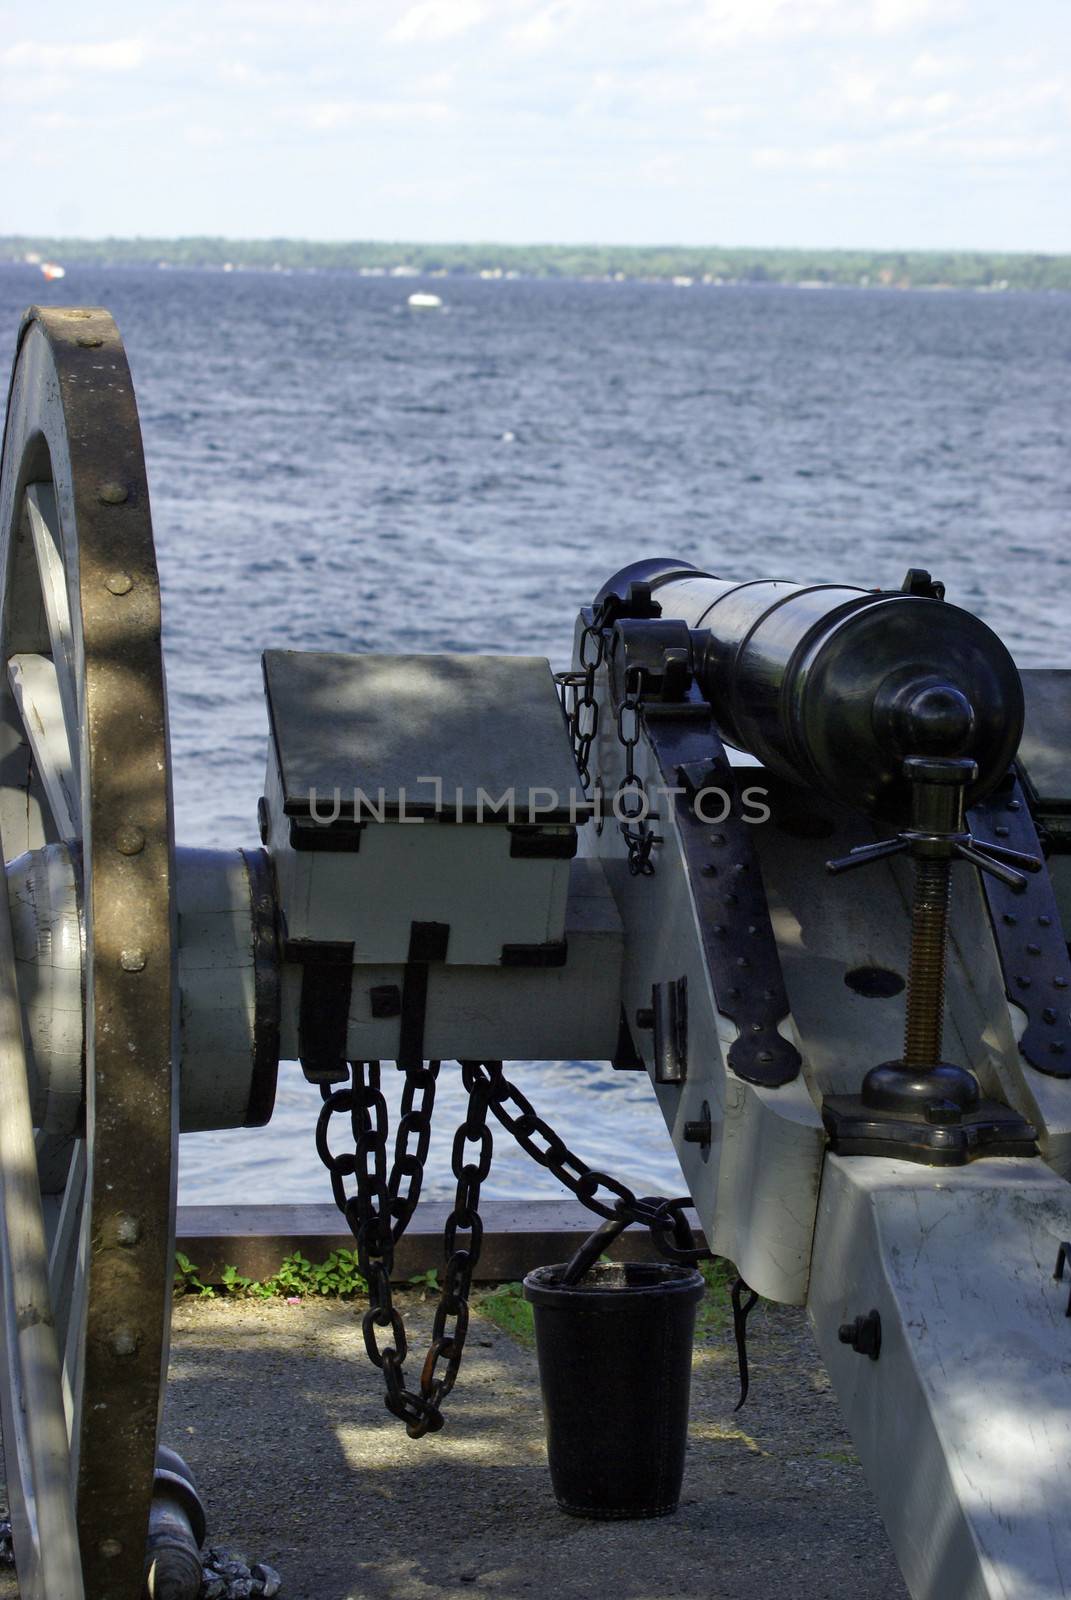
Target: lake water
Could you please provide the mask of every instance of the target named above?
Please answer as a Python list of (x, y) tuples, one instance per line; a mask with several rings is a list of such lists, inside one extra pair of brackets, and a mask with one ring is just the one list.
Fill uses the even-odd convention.
[[(954, 599), (996, 627), (1022, 665), (1067, 664), (1071, 582), (1071, 296), (828, 291), (509, 281), (415, 282), (347, 276), (69, 269), (65, 281), (47, 285), (33, 268), (0, 268), (0, 364), (9, 367), (19, 314), (28, 302), (107, 305), (124, 335), (139, 399), (162, 580), (178, 830), (182, 843), (224, 847), (254, 843), (267, 735), (260, 671), (262, 649), (520, 651), (567, 664), (575, 613), (615, 568), (648, 554), (676, 554), (722, 574), (898, 585), (908, 565), (930, 567)], [(524, 1090), (593, 1165), (606, 1166), (643, 1192), (677, 1190), (680, 1173), (645, 1078), (588, 1062), (549, 1062), (511, 1068)], [(285, 1065), (273, 1124), (265, 1129), (184, 1138), (179, 1193), (184, 1201), (328, 1199), (328, 1182), (312, 1147), (319, 1093)], [(561, 1192), (502, 1135), (485, 1194), (507, 1197)], [(462, 1111), (454, 1067), (443, 1067), (427, 1193), (447, 1195), (450, 1137)], [(443, 314), (410, 314), (404, 304), (414, 287), (434, 288), (447, 303)]]

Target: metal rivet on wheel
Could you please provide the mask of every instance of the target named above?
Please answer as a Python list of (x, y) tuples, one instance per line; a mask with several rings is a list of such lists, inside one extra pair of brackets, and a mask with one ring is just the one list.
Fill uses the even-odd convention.
[(141, 1232), (140, 1223), (137, 1218), (129, 1214), (122, 1214), (117, 1218), (116, 1229), (116, 1236), (119, 1244), (126, 1247), (131, 1247), (138, 1242)]
[(1050, 1007), (1045, 1007), (1042, 1012), (1042, 1017), (1045, 1022), (1051, 1024), (1056, 1023), (1058, 1016), (1057, 1009)]
[(113, 1538), (105, 1538), (100, 1541), (98, 1545), (99, 1553), (105, 1558), (111, 1560), (119, 1556), (122, 1552), (122, 1547), (121, 1543)]
[(133, 586), (133, 580), (128, 574), (119, 572), (109, 575), (105, 581), (106, 587), (113, 595), (120, 596), (129, 593)]
[(101, 503), (109, 505), (121, 505), (128, 499), (128, 489), (123, 485), (114, 481), (106, 481), (98, 487), (98, 498)]
[(135, 1354), (138, 1341), (133, 1331), (126, 1328), (120, 1328), (114, 1335), (111, 1342), (112, 1351), (116, 1356), (125, 1357)]
[(1054, 980), (1054, 986), (1060, 989), (1063, 989), (1067, 987), (1067, 979), (1063, 977), (1056, 977)]
[(145, 832), (139, 826), (132, 824), (127, 824), (118, 829), (115, 836), (116, 847), (119, 852), (128, 856), (136, 855), (142, 851), (146, 842)]
[(120, 957), (120, 964), (123, 970), (129, 972), (139, 972), (145, 969), (146, 963), (146, 957), (144, 952), (140, 947), (122, 950)]

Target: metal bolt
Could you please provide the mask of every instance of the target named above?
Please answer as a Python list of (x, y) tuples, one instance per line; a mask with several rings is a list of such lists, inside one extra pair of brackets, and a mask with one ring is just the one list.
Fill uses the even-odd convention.
[(128, 499), (128, 489), (123, 485), (112, 480), (101, 484), (98, 489), (98, 498), (101, 503), (114, 506), (122, 504)]
[(1056, 977), (1054, 980), (1054, 986), (1060, 989), (1065, 989), (1068, 985), (1068, 980), (1063, 977)]
[(145, 969), (147, 959), (143, 950), (139, 948), (123, 949), (120, 958), (121, 969), (128, 972), (139, 972)]
[(1037, 918), (1039, 926), (1046, 928), (1052, 926), (1052, 918), (1047, 915), (1041, 915)]
[(133, 579), (126, 573), (118, 572), (108, 576), (105, 582), (105, 586), (113, 595), (122, 596), (130, 592), (133, 586)]
[(708, 1143), (710, 1135), (710, 1123), (705, 1121), (690, 1121), (685, 1123), (684, 1134), (684, 1142), (697, 1143)]
[(763, 1064), (770, 1064), (774, 1059), (774, 1055), (772, 1051), (766, 1050), (758, 1051), (757, 1060)]
[(1049, 1047), (1050, 1053), (1059, 1055), (1065, 1052), (1066, 1047), (1064, 1041), (1055, 1040), (1050, 1042)]
[(1017, 925), (1018, 919), (1014, 914), (1008, 913), (1003, 913), (1002, 920), (1007, 926), (1013, 926)]
[(140, 1237), (140, 1223), (137, 1218), (129, 1214), (120, 1214), (116, 1223), (116, 1236), (119, 1244), (126, 1247), (130, 1247), (136, 1244)]
[(706, 863), (701, 868), (701, 875), (708, 877), (713, 877), (717, 875), (717, 867), (711, 863)]
[(122, 1552), (123, 1546), (119, 1541), (113, 1538), (108, 1537), (101, 1540), (98, 1545), (98, 1550), (101, 1556), (109, 1560), (116, 1559)]
[(636, 1026), (641, 1029), (648, 1030), (653, 1028), (654, 1024), (654, 1013), (653, 1008), (647, 1007), (638, 1008), (635, 1014)]
[(1023, 975), (1018, 975), (1016, 979), (1017, 985), (1022, 989), (1029, 989), (1031, 986), (1031, 980), (1029, 976)]
[(1056, 1022), (1058, 1017), (1057, 1009), (1050, 1007), (1043, 1008), (1042, 1017), (1045, 1022), (1052, 1024)]
[(122, 1357), (126, 1357), (136, 1353), (138, 1341), (134, 1332), (127, 1328), (120, 1328), (114, 1334), (112, 1340), (112, 1350), (115, 1355)]
[(875, 1361), (879, 1358), (881, 1346), (881, 1320), (877, 1309), (872, 1309), (868, 1314), (856, 1316), (853, 1322), (841, 1325), (838, 1332), (839, 1341), (849, 1346), (858, 1353), (866, 1356)]
[(739, 968), (745, 969), (750, 967), (750, 961), (745, 957), (738, 957), (735, 964)]
[(1041, 954), (1041, 947), (1035, 943), (1029, 943), (1027, 946), (1028, 953), (1035, 956)]
[(999, 826), (994, 829), (997, 838), (1008, 838), (1010, 830), (1005, 826)]
[(1007, 804), (1007, 810), (1011, 812), (1018, 812), (1021, 808), (1021, 801), (1014, 799)]
[(718, 937), (724, 937), (727, 931), (724, 924), (713, 924), (711, 930), (711, 932)]
[(142, 851), (146, 842), (145, 832), (139, 826), (132, 824), (127, 824), (118, 829), (115, 836), (116, 847), (119, 852), (128, 856), (136, 855)]

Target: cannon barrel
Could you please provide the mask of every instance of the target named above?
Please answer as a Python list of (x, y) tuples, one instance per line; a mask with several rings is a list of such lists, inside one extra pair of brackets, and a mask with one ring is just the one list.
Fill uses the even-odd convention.
[(611, 578), (596, 598), (596, 605), (614, 595), (626, 605), (632, 584), (648, 584), (663, 619), (685, 622), (691, 633), (692, 667), (701, 692), (712, 708), (724, 742), (754, 755), (770, 770), (878, 817), (903, 817), (909, 806), (908, 786), (901, 773), (905, 757), (921, 755), (970, 757), (979, 770), (966, 798), (971, 804), (992, 790), (1010, 766), (1022, 734), (1024, 705), (1019, 674), (1004, 643), (976, 616), (937, 597), (941, 588), (920, 583), (894, 591), (867, 590), (842, 584), (802, 584), (779, 579), (740, 581), (723, 579), (673, 559), (634, 563)]

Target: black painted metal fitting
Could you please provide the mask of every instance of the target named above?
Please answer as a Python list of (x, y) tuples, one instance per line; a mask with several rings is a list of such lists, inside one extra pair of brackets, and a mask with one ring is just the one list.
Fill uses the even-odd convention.
[(876, 1309), (872, 1309), (866, 1314), (857, 1315), (854, 1321), (840, 1326), (838, 1335), (840, 1343), (848, 1345), (857, 1353), (868, 1357), (874, 1361), (878, 1360), (881, 1348), (881, 1321), (879, 1313)]

